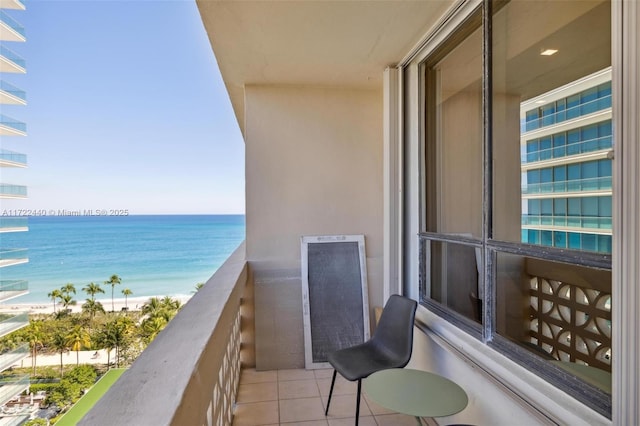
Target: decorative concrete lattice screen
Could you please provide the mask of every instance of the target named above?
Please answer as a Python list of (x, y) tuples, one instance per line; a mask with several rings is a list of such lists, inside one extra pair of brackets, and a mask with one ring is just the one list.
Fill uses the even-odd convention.
[(229, 334), (228, 342), (218, 375), (218, 379), (213, 391), (212, 408), (208, 413), (214, 417), (207, 424), (221, 426), (229, 426), (232, 422), (233, 412), (239, 380), (241, 364), (240, 360), (241, 338), (240, 333), (241, 313), (239, 308)]
[(560, 360), (587, 364), (611, 372), (611, 293), (555, 280), (534, 276), (530, 280), (530, 328), (529, 332), (532, 342), (543, 348), (555, 358)]

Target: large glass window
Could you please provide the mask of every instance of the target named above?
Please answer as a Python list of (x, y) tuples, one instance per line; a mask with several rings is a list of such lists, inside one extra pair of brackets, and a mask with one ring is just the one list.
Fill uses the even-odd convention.
[[(496, 339), (504, 339), (563, 369), (576, 369), (585, 374), (592, 373), (603, 380), (590, 383), (600, 391), (610, 392), (611, 350), (611, 286), (610, 259), (594, 253), (611, 253), (611, 162), (606, 155), (611, 146), (611, 119), (595, 121), (593, 117), (611, 114), (610, 33), (610, 2), (602, 1), (549, 2), (510, 1), (493, 14), (492, 112), (493, 116), (492, 140), (493, 160), (492, 238), (486, 243), (493, 248), (496, 266), (494, 277), (489, 273), (496, 297), (495, 323)], [(539, 155), (535, 162), (520, 162), (528, 177), (540, 172), (540, 183), (537, 187), (526, 182), (516, 185), (512, 164), (521, 160), (514, 140), (525, 146), (532, 140), (542, 141), (552, 138), (551, 156)], [(533, 200), (540, 203), (541, 220), (536, 222), (519, 220), (518, 213), (504, 214), (505, 206), (522, 206), (521, 200)], [(539, 125), (515, 131), (509, 120), (525, 119), (530, 109), (542, 111)], [(544, 112), (560, 104), (566, 105), (565, 115), (553, 114), (554, 122), (546, 121)], [(523, 229), (539, 231), (539, 239), (521, 238), (522, 232), (516, 233), (516, 223), (521, 223)], [(501, 243), (517, 243), (519, 239), (531, 247), (507, 245)], [(523, 218), (534, 213), (522, 211)], [(527, 251), (527, 255), (517, 254), (519, 250)], [(516, 195), (517, 188), (527, 189)]]
[[(482, 233), (482, 100), (482, 36), (477, 17), (471, 25), (477, 28), (454, 47), (445, 46), (430, 62), (427, 71), (427, 93), (434, 112), (428, 130), (429, 145), (428, 192), (434, 202), (430, 204), (427, 217), (428, 230), (433, 232), (461, 234), (479, 238)], [(464, 125), (460, 126), (460, 117), (464, 117)]]
[[(493, 2), (490, 15), (492, 41), (488, 50), (482, 51), (483, 27), (472, 17), (425, 61), (425, 98), (424, 227), (421, 237), (421, 276), (423, 304), (531, 369), (605, 415), (610, 415), (611, 327), (611, 160), (607, 157), (611, 146), (610, 2), (597, 0), (568, 2), (514, 0)], [(491, 59), (490, 66), (482, 67), (482, 58)]]
[[(428, 165), (426, 169), (426, 188), (430, 202), (426, 204), (426, 231), (447, 235), (453, 238), (468, 238), (479, 239), (482, 234), (482, 154), (483, 150), (482, 99), (482, 37), (479, 14), (471, 19), (460, 34), (461, 40), (444, 45), (429, 61), (426, 68), (426, 92), (431, 112), (427, 133)], [(481, 292), (478, 279), (479, 263), (475, 248), (454, 243), (444, 244), (433, 242), (428, 245), (430, 267), (428, 277), (430, 298), (468, 318), (479, 321), (478, 306), (473, 300), (480, 300)], [(460, 117), (465, 117), (465, 124), (460, 126)]]

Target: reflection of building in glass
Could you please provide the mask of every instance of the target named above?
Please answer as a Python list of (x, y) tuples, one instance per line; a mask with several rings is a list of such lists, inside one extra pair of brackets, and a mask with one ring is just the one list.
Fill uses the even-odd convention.
[(612, 219), (612, 169), (609, 154), (612, 147), (611, 106), (611, 72), (609, 68), (522, 103), (521, 107), (522, 197), (522, 241), (526, 243), (606, 253), (611, 253)]

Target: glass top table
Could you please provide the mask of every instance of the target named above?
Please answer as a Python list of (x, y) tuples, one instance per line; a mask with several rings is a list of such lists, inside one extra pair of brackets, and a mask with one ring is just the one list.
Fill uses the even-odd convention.
[(552, 360), (551, 362), (587, 382), (610, 394), (612, 391), (612, 377), (611, 373), (598, 368), (573, 362)]
[(372, 401), (388, 409), (416, 417), (420, 423), (420, 417), (440, 417), (452, 415), (461, 411), (468, 405), (467, 393), (458, 385), (449, 379), (436, 374), (424, 371), (409, 369), (387, 369), (375, 373), (363, 380), (363, 390)]

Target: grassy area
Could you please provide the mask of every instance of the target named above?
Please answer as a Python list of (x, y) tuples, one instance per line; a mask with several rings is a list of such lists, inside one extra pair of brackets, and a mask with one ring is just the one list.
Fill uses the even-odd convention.
[(96, 383), (75, 405), (56, 422), (56, 426), (75, 426), (80, 420), (95, 404), (122, 374), (127, 369), (111, 369), (99, 380)]

